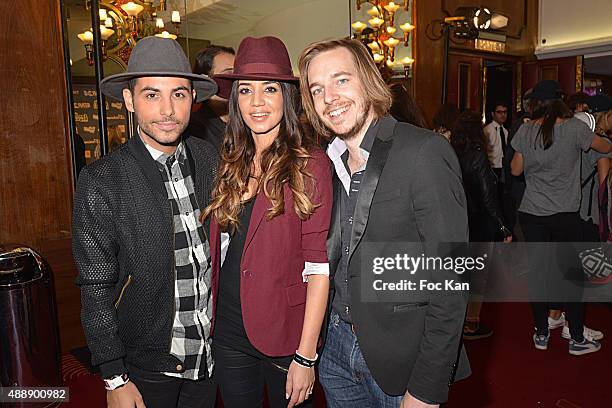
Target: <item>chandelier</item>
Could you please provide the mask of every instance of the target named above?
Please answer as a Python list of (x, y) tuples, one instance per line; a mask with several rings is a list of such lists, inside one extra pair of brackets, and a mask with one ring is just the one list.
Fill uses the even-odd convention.
[[(149, 1), (137, 0), (103, 0), (99, 1), (100, 34), (102, 45), (102, 60), (106, 61), (110, 53), (118, 56), (127, 64), (131, 50), (138, 40), (148, 36), (155, 35), (166, 38), (176, 39), (180, 32), (181, 17), (178, 11), (172, 11), (170, 20), (174, 28), (174, 33), (166, 32), (164, 19), (158, 16), (158, 13), (166, 11), (166, 0)], [(93, 65), (94, 61), (93, 54), (93, 28), (78, 34), (78, 38), (82, 41), (85, 47), (88, 65)], [(85, 4), (85, 9), (90, 10), (91, 4), (89, 0)]]
[[(362, 4), (369, 3), (372, 7), (367, 10), (368, 19), (367, 24), (360, 21), (356, 21), (351, 24), (354, 33), (354, 38), (358, 39), (368, 46), (372, 52), (373, 59), (380, 68), (386, 66), (391, 69), (401, 64), (404, 68), (404, 75), (408, 78), (410, 69), (415, 60), (409, 56), (405, 57), (400, 60), (396, 59), (396, 49), (401, 46), (408, 47), (409, 43), (409, 36), (415, 27), (408, 20), (396, 27), (397, 14), (400, 9), (407, 12), (409, 8), (409, 0), (404, 0), (402, 5), (386, 0), (356, 0), (356, 4), (357, 10), (361, 10)], [(403, 34), (402, 36), (398, 38), (394, 34)]]

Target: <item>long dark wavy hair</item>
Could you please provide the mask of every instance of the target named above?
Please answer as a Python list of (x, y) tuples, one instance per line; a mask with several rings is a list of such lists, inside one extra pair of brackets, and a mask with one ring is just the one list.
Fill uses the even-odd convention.
[(481, 150), (486, 151), (486, 141), (483, 128), (482, 117), (480, 113), (473, 111), (465, 111), (458, 116), (451, 131), (450, 143), (458, 154), (471, 150)]
[(542, 119), (542, 124), (534, 140), (534, 149), (538, 144), (546, 150), (551, 147), (554, 141), (554, 129), (557, 119), (567, 119), (572, 118), (573, 114), (564, 102), (560, 99), (553, 99), (547, 100), (533, 99), (531, 102), (532, 120)]
[[(278, 135), (271, 145), (261, 155), (261, 165), (262, 173), (259, 179), (258, 193), (262, 190), (272, 204), (266, 215), (268, 220), (285, 212), (284, 184), (288, 184), (294, 201), (294, 210), (300, 219), (307, 219), (319, 205), (313, 203), (309, 197), (314, 188), (314, 179), (305, 171), (309, 157), (309, 150), (316, 145), (308, 133), (303, 130), (299, 118), (302, 108), (297, 86), (291, 83), (279, 82), (283, 98), (283, 116), (281, 120)], [(243, 120), (238, 103), (238, 81), (234, 81), (229, 100), (229, 119), (221, 151), (221, 160), (219, 173), (212, 192), (212, 199), (209, 205), (202, 213), (202, 221), (213, 214), (223, 231), (236, 229), (240, 223), (238, 217), (243, 207), (243, 196), (248, 190), (249, 178), (252, 174), (252, 167), (256, 149), (251, 131)]]

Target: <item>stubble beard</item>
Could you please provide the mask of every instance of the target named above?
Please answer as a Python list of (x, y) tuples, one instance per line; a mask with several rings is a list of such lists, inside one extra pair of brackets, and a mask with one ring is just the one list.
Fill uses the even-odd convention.
[(350, 129), (343, 133), (339, 133), (335, 132), (332, 128), (325, 124), (325, 126), (329, 132), (344, 141), (349, 141), (356, 137), (363, 129), (368, 119), (369, 113), (373, 104), (369, 101), (366, 101), (363, 106), (363, 114), (359, 117), (355, 123)]
[(171, 119), (178, 123), (178, 127), (171, 132), (165, 132), (154, 127), (154, 122), (142, 122), (136, 114), (136, 121), (140, 129), (146, 136), (162, 146), (176, 146), (180, 143), (181, 136), (187, 127), (187, 123), (179, 122), (175, 119)]

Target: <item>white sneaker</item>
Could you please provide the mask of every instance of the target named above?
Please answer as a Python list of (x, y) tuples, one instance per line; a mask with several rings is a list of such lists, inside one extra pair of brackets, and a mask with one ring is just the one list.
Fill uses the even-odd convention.
[(555, 329), (558, 328), (565, 326), (565, 314), (563, 311), (558, 319), (554, 319), (549, 316), (548, 319), (549, 330)]
[(569, 345), (569, 354), (574, 355), (582, 355), (599, 351), (601, 348), (601, 344), (597, 341), (592, 341), (585, 338), (581, 343), (579, 343), (570, 338)]
[[(586, 326), (584, 326), (583, 336), (588, 340), (593, 341), (597, 341), (602, 340), (604, 336), (602, 332), (589, 328)], [(571, 338), (570, 331), (568, 326), (564, 326), (562, 332), (562, 338), (570, 340), (569, 339)]]

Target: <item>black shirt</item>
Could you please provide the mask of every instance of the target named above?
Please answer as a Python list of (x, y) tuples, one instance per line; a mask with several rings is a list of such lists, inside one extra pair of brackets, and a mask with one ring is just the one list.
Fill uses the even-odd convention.
[(294, 356), (269, 357), (258, 351), (249, 341), (244, 327), (240, 295), (240, 264), (252, 213), (256, 197), (254, 197), (244, 204), (244, 208), (239, 216), (240, 227), (232, 236), (220, 273), (219, 282), (219, 291), (217, 300), (216, 319), (213, 344), (231, 348), (262, 360), (266, 360), (287, 370)]
[(223, 264), (220, 271), (219, 282), (219, 288), (216, 313), (216, 325), (214, 333), (214, 343), (231, 347), (257, 357), (264, 357), (250, 343), (245, 332), (241, 307), (240, 290), (240, 265), (254, 203), (256, 198), (252, 199), (245, 203), (242, 211), (239, 216), (240, 225), (231, 238)]

